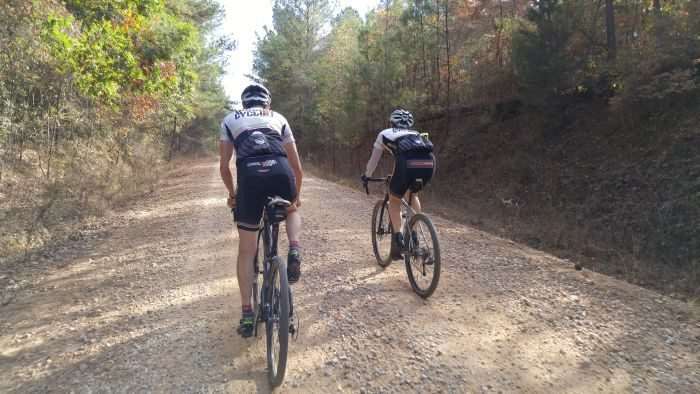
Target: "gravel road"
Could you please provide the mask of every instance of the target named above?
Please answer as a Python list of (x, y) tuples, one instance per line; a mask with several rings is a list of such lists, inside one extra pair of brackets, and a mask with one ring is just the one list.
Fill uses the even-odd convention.
[[(700, 313), (690, 305), (587, 270), (574, 271), (572, 263), (439, 217), (434, 218), (441, 241), (443, 268), (440, 286), (427, 302), (412, 294), (402, 263), (379, 269), (372, 256), (369, 226), (374, 197), (310, 176), (304, 186), (304, 269), (301, 282), (293, 287), (301, 326), (301, 336), (291, 344), (287, 377), (278, 392), (318, 393), (341, 392), (378, 393), (403, 392), (540, 392), (565, 393), (617, 392), (700, 393)], [(71, 240), (23, 264), (0, 266), (0, 392), (118, 392), (269, 392), (265, 370), (265, 347), (263, 338), (244, 340), (235, 334), (240, 305), (235, 277), (236, 238), (215, 159), (183, 161), (168, 174), (157, 194), (134, 202), (126, 209), (87, 226)]]

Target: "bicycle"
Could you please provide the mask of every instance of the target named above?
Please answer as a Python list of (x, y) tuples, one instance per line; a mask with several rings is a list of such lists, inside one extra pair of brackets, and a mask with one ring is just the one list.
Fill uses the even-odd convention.
[[(279, 223), (285, 220), (287, 215), (287, 209), (291, 206), (290, 202), (279, 197), (270, 197), (264, 209), (261, 228), (258, 233), (258, 243), (257, 250), (254, 260), (254, 276), (251, 302), (255, 315), (254, 337), (258, 337), (258, 327), (259, 323), (265, 323), (266, 333), (266, 351), (268, 375), (268, 379), (273, 389), (282, 384), (286, 370), (289, 337), (294, 338), (298, 333), (298, 328), (295, 324), (294, 320), (292, 295), (287, 276), (287, 264), (278, 254), (278, 243)], [(262, 285), (257, 284), (262, 275)]]
[[(416, 213), (406, 199), (401, 198), (401, 213), (402, 221), (401, 232), (404, 238), (405, 246), (402, 252), (409, 281), (414, 292), (424, 299), (430, 297), (437, 287), (440, 275), (440, 252), (439, 243), (436, 231), (431, 219), (423, 213)], [(372, 241), (374, 254), (378, 263), (382, 267), (386, 267), (391, 263), (392, 259), (390, 252), (393, 229), (388, 209), (389, 197), (388, 187), (391, 179), (390, 177), (368, 178), (364, 185), (366, 192), (369, 196), (368, 182), (384, 182), (386, 189), (384, 198), (376, 203), (373, 209), (372, 220)], [(409, 201), (412, 201), (413, 194), (411, 191)], [(386, 256), (381, 255), (386, 251)]]

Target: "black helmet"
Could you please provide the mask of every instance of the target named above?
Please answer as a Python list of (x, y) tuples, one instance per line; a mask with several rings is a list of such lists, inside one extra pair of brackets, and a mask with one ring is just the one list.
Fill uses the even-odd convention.
[(247, 86), (242, 92), (241, 97), (242, 104), (245, 109), (255, 106), (262, 106), (264, 107), (270, 105), (271, 101), (271, 96), (267, 88), (262, 85), (257, 83), (254, 83)]
[(400, 128), (407, 129), (413, 126), (414, 123), (412, 114), (408, 111), (402, 108), (397, 108), (391, 113), (389, 121), (393, 128)]

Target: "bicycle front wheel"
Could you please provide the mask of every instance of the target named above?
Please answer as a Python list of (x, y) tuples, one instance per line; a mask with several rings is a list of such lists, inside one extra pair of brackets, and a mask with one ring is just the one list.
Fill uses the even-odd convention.
[(372, 243), (375, 256), (378, 264), (382, 267), (387, 267), (392, 261), (390, 252), (391, 250), (391, 242), (392, 232), (389, 214), (388, 203), (388, 199), (377, 201), (373, 210), (371, 231), (372, 235)]
[(410, 284), (416, 294), (423, 298), (427, 298), (432, 295), (438, 285), (440, 274), (440, 249), (437, 234), (434, 226), (429, 217), (421, 213), (413, 215), (409, 224), (411, 232), (409, 241), (409, 251), (406, 255), (405, 260), (406, 268)]
[(267, 353), (268, 378), (270, 383), (273, 388), (279, 386), (283, 381), (286, 369), (289, 333), (289, 311), (290, 305), (286, 263), (278, 256), (274, 258), (270, 274), (270, 283), (267, 300), (270, 304), (270, 312), (266, 321)]

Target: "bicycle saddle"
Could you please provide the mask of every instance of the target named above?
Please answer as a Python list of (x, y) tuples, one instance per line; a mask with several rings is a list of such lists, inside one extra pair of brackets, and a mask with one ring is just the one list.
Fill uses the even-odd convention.
[(281, 198), (282, 197), (276, 196), (274, 197), (270, 197), (269, 196), (267, 205), (268, 207), (272, 207), (287, 208), (291, 206), (291, 202)]
[(268, 198), (267, 209), (267, 215), (269, 219), (273, 222), (280, 222), (285, 220), (287, 216), (287, 208), (291, 206), (291, 202), (288, 201), (278, 196)]

